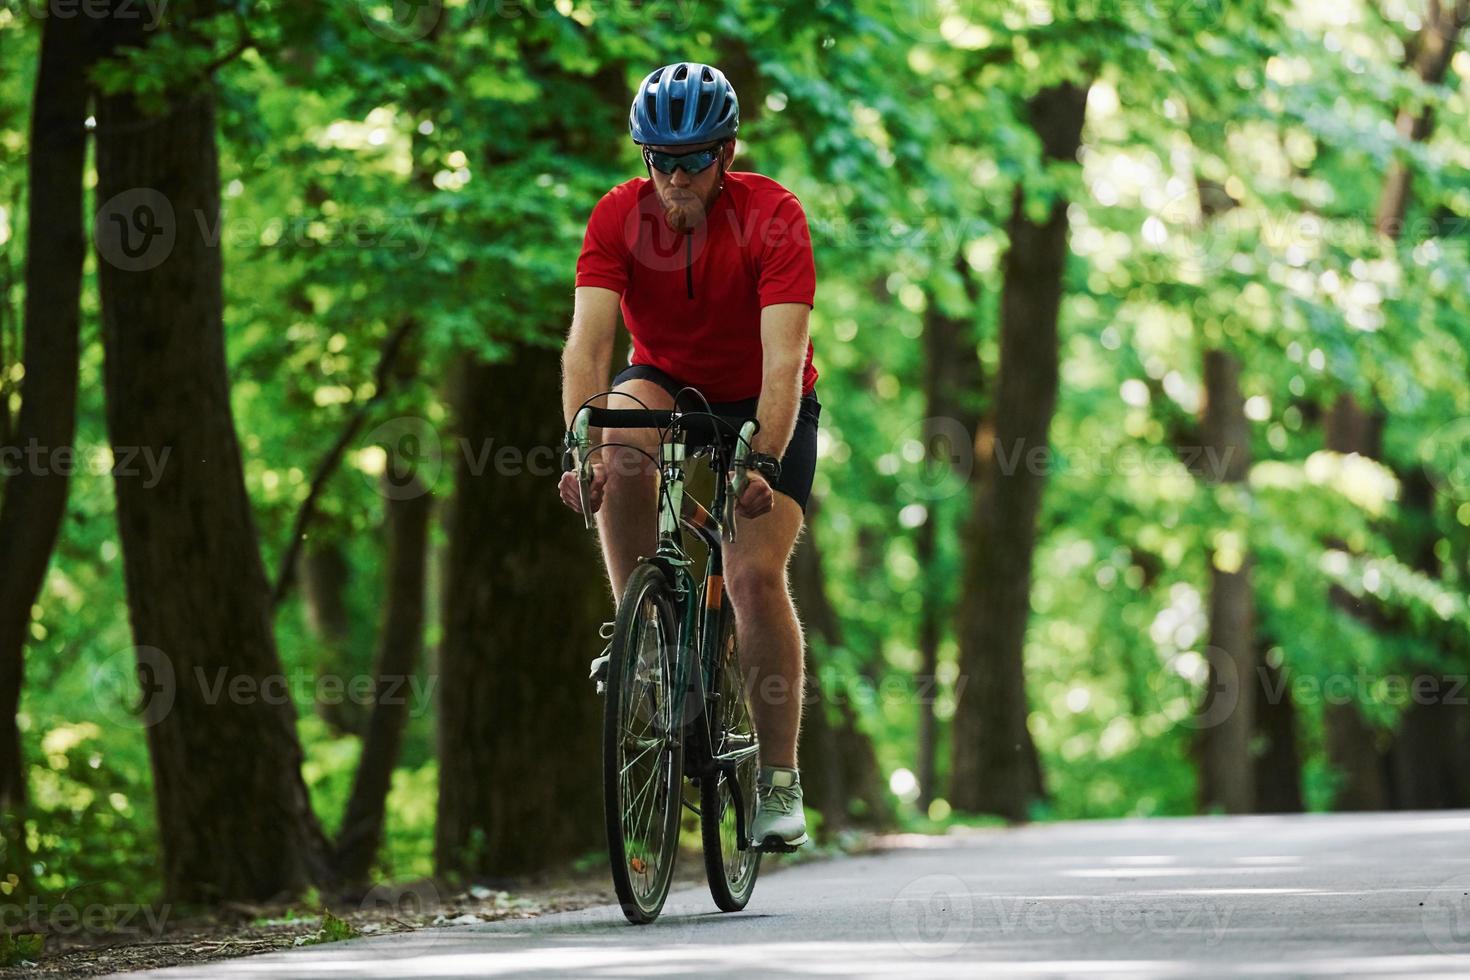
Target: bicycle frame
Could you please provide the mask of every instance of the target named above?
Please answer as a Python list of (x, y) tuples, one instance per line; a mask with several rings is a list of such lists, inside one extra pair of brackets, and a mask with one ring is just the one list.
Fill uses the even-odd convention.
[[(696, 450), (695, 459), (708, 450), (716, 476), (713, 508), (725, 518), (720, 520), (685, 492), (685, 467), (688, 460), (688, 438), (676, 412), (661, 447), (658, 487), (658, 543), (654, 556), (639, 559), (659, 565), (673, 589), (679, 623), (678, 657), (674, 690), (685, 692), (676, 722), (685, 740), (684, 777), (698, 779), (727, 776), (735, 809), (738, 842), (742, 850), (750, 846), (742, 788), (736, 775), (736, 765), (758, 752), (758, 740), (731, 752), (715, 754), (711, 723), (720, 707), (711, 691), (720, 652), (720, 618), (723, 614), (723, 542), (735, 540), (734, 503), (746, 483), (745, 457), (758, 424), (753, 420), (743, 422), (731, 464), (734, 476), (728, 481), (721, 472), (724, 453), (713, 448)], [(587, 495), (586, 458), (590, 448), (590, 412), (584, 408), (576, 415), (568, 442), (579, 473), (585, 517)], [(705, 543), (709, 550), (702, 587), (689, 571), (693, 562), (683, 547), (685, 528)]]
[[(659, 492), (659, 545), (651, 561), (661, 566), (674, 588), (681, 629), (680, 655), (675, 677), (676, 689), (685, 691), (679, 722), (686, 739), (684, 762), (685, 777), (698, 779), (727, 777), (731, 789), (739, 847), (745, 850), (751, 843), (745, 823), (744, 790), (736, 777), (736, 764), (758, 751), (758, 741), (728, 753), (715, 753), (712, 727), (721, 707), (713, 690), (721, 639), (720, 620), (723, 613), (723, 529), (733, 541), (733, 522), (725, 530), (703, 506), (684, 493), (685, 442), (677, 438), (663, 444)], [(688, 568), (692, 563), (683, 546), (682, 530), (686, 528), (709, 547), (702, 589), (698, 587)], [(739, 491), (721, 477), (716, 480), (714, 511), (725, 513)], [(737, 469), (737, 479), (743, 476), (743, 466)], [(718, 470), (718, 453), (712, 461)], [(693, 649), (695, 659), (686, 655)]]

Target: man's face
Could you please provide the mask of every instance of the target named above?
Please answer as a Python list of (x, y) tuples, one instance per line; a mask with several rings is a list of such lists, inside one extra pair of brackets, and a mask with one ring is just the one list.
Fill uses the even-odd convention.
[[(721, 163), (718, 161), (693, 176), (681, 168), (668, 175), (655, 168), (650, 169), (656, 192), (670, 227), (679, 232), (691, 231), (705, 220), (719, 193), (721, 182)], [(681, 155), (715, 147), (718, 143), (710, 143), (687, 146), (649, 145), (650, 150)], [(734, 155), (733, 144), (726, 143), (723, 154), (723, 165), (727, 170)]]

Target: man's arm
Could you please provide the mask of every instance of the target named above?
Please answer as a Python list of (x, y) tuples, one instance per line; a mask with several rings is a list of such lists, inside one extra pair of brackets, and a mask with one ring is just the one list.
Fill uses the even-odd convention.
[[(761, 331), (763, 350), (763, 376), (757, 411), (760, 427), (752, 442), (753, 451), (781, 458), (793, 435), (801, 394), (803, 372), (808, 342), (808, 321), (810, 309), (805, 303), (779, 303), (763, 307), (761, 313)], [(774, 505), (773, 491), (765, 477), (757, 471), (751, 471), (749, 480), (736, 505), (737, 513), (747, 518), (758, 517), (770, 511)]]
[(764, 307), (761, 312), (761, 334), (763, 349), (763, 376), (757, 411), (760, 428), (753, 440), (753, 450), (779, 458), (783, 456), (793, 434), (799, 406), (808, 342), (808, 324), (810, 309), (805, 303), (781, 303)]
[[(592, 395), (607, 388), (610, 375), (612, 354), (619, 313), (620, 297), (616, 291), (600, 287), (584, 286), (575, 288), (573, 319), (562, 357), (563, 378), (562, 393), (564, 419), (569, 429), (578, 408)], [(600, 440), (600, 430), (594, 429), (591, 433), (594, 445)], [(592, 403), (600, 407), (606, 405), (606, 395)]]
[[(573, 318), (562, 356), (563, 375), (562, 394), (564, 418), (569, 429), (575, 415), (584, 402), (607, 387), (620, 300), (619, 292), (601, 287), (576, 287)], [(586, 503), (587, 513), (595, 513), (600, 509), (606, 478), (600, 451), (594, 450)], [(577, 474), (569, 471), (562, 474), (558, 491), (564, 503), (575, 511), (583, 511), (582, 493)], [(589, 435), (594, 446), (601, 441), (601, 428), (590, 428)], [(607, 398), (603, 395), (592, 403), (600, 407), (605, 405)]]

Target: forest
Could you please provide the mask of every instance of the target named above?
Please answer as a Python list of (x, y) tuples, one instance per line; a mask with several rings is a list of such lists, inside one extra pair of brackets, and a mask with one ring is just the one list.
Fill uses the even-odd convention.
[(217, 908), (432, 880), (460, 888), (600, 859), (599, 700), (584, 678), (612, 604), (595, 537), (558, 501), (561, 363), (577, 258), (590, 209), (611, 186), (645, 173), (626, 121), (634, 86), (652, 67), (687, 58), (720, 66), (740, 94), (738, 169), (770, 175), (797, 194), (810, 222), (819, 282), (811, 327), (823, 407), (815, 491), (790, 575), (807, 642), (808, 679), (800, 751), (813, 837), (831, 847), (871, 830), (1122, 817), (1470, 807), (1470, 0), (354, 0), (8, 0), (0, 13), (0, 899), (7, 931), (47, 932), (20, 910), (63, 901)]

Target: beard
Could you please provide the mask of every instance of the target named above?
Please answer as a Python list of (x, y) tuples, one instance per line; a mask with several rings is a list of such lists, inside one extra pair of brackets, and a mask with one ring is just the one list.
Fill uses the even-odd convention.
[(676, 232), (685, 233), (692, 231), (704, 222), (720, 192), (722, 180), (707, 195), (701, 196), (690, 189), (671, 189), (666, 192), (660, 192), (659, 199), (664, 211), (667, 224)]

